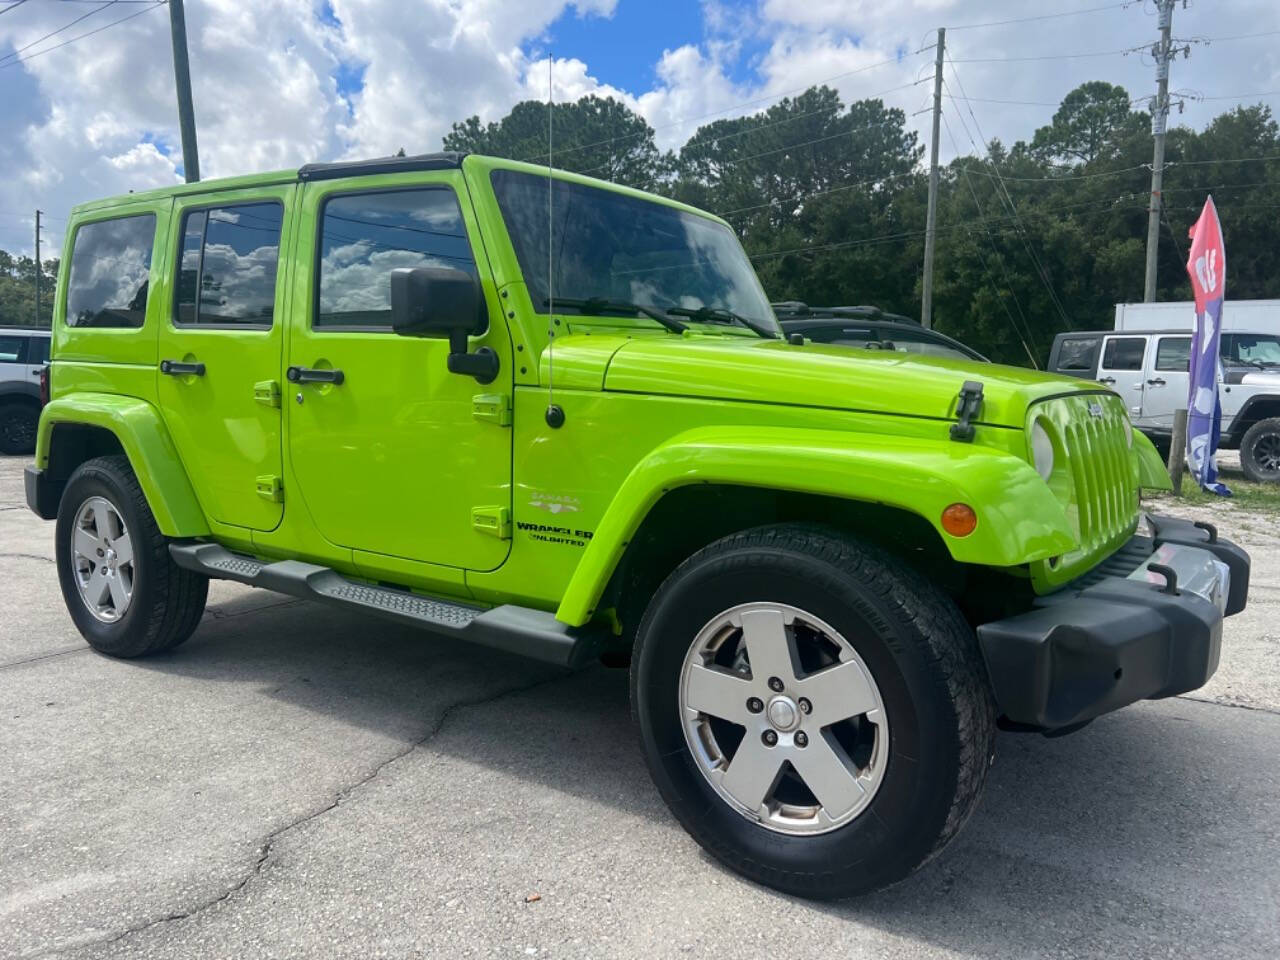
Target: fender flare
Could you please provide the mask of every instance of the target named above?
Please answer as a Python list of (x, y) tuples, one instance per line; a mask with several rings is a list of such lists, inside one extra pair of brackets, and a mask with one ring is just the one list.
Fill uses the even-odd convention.
[(35, 461), (37, 469), (48, 470), (54, 429), (57, 424), (77, 424), (102, 428), (116, 437), (127, 456), (162, 533), (170, 537), (196, 537), (209, 535), (210, 529), (170, 436), (156, 408), (147, 401), (135, 397), (89, 392), (79, 392), (52, 401), (45, 407), (40, 420)]
[[(1063, 506), (1031, 466), (1017, 456), (994, 448), (953, 442), (811, 429), (751, 427), (704, 427), (685, 432), (660, 445), (636, 465), (621, 486), (589, 542), (560, 603), (556, 617), (573, 627), (586, 623), (627, 546), (648, 513), (667, 491), (687, 484), (708, 483), (761, 487), (880, 503), (918, 514), (934, 527), (955, 561), (1007, 567), (1066, 553), (1077, 545)], [(978, 514), (978, 526), (968, 537), (956, 538), (941, 529), (942, 509), (955, 502), (969, 503)]]
[(1132, 455), (1137, 467), (1139, 485), (1143, 488), (1168, 491), (1172, 491), (1172, 483), (1165, 464), (1151, 440), (1135, 428), (1133, 432), (1133, 440)]

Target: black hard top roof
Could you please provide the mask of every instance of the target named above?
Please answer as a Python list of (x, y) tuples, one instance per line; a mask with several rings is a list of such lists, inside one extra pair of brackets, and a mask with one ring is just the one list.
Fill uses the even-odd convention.
[(462, 152), (439, 152), (409, 156), (396, 156), (362, 160), (305, 164), (297, 170), (298, 181), (312, 181), (362, 175), (383, 174), (458, 168), (467, 154)]

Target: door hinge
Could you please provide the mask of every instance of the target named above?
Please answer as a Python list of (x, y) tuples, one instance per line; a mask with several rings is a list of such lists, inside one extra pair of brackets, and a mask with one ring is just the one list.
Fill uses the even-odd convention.
[(279, 382), (275, 380), (266, 380), (254, 384), (253, 390), (254, 400), (266, 407), (279, 408), (281, 404), (281, 391)]
[(503, 392), (498, 394), (482, 394), (473, 396), (473, 417), (478, 420), (493, 423), (500, 426), (509, 426), (512, 421), (511, 405), (509, 396)]
[(472, 527), (477, 531), (504, 540), (511, 539), (511, 513), (509, 508), (505, 506), (488, 506), (486, 507), (473, 507), (472, 512)]
[(256, 491), (259, 496), (268, 501), (278, 503), (283, 501), (284, 496), (281, 478), (273, 475), (256, 477)]

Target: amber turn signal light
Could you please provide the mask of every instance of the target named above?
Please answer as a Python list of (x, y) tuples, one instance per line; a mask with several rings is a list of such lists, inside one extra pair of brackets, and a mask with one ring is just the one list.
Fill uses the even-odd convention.
[(952, 503), (942, 511), (941, 520), (943, 528), (947, 533), (957, 537), (964, 537), (972, 533), (977, 524), (977, 515), (969, 505), (962, 503)]

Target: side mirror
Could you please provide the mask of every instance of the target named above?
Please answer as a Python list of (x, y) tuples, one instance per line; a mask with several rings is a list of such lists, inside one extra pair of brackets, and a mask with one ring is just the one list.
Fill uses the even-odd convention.
[(392, 327), (397, 335), (419, 337), (448, 337), (450, 344), (447, 366), (450, 372), (472, 376), (481, 383), (491, 383), (497, 376), (499, 364), (497, 355), (488, 347), (482, 347), (473, 354), (468, 352), (468, 337), (481, 334), (487, 329), (487, 317), (482, 293), (478, 281), (470, 274), (457, 268), (420, 266), (413, 268), (398, 268), (390, 271)]

